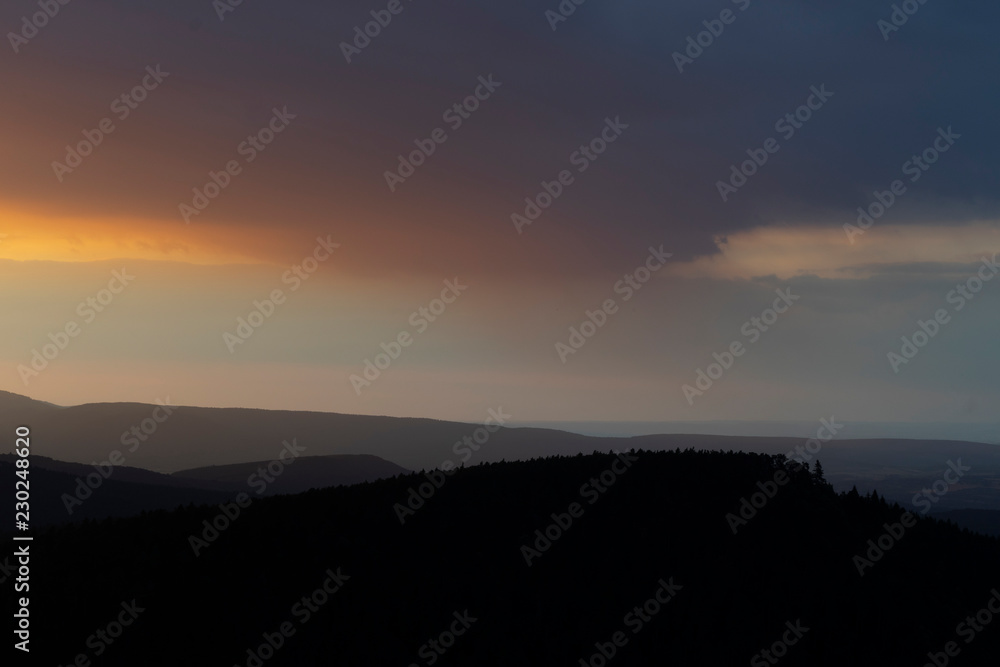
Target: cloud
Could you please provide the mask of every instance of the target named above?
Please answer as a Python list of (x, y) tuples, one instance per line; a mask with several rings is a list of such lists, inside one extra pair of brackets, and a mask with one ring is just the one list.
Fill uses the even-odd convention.
[[(4, 64), (11, 74), (2, 135), (17, 149), (0, 163), (0, 199), (43, 207), (53, 216), (79, 215), (176, 222), (178, 204), (234, 156), (238, 143), (265, 123), (273, 106), (288, 105), (300, 119), (197, 220), (200, 226), (281, 227), (307, 237), (334, 222), (345, 237), (396, 233), (407, 226), (428, 238), (446, 236), (471, 253), (483, 240), (534, 267), (542, 254), (559, 270), (574, 272), (579, 265), (557, 251), (572, 236), (587, 239), (579, 248), (590, 264), (610, 265), (625, 259), (635, 243), (668, 236), (678, 258), (718, 252), (712, 237), (793, 220), (800, 225), (819, 225), (848, 215), (899, 176), (902, 163), (931, 143), (939, 127), (953, 126), (963, 137), (907, 194), (890, 216), (899, 224), (959, 225), (998, 217), (992, 147), (999, 135), (989, 113), (997, 93), (981, 83), (997, 57), (998, 8), (970, 3), (929, 3), (886, 43), (875, 25), (892, 7), (854, 1), (831, 6), (812, 2), (751, 3), (716, 41), (681, 75), (671, 57), (728, 3), (590, 3), (553, 33), (537, 4), (487, 2), (410, 5), (348, 66), (338, 47), (367, 16), (370, 4), (299, 2), (244, 4), (220, 23), (208, 3), (96, 3), (67, 9), (17, 57)], [(631, 123), (628, 133), (534, 227), (531, 240), (516, 245), (508, 215), (564, 167), (571, 152), (591, 139), (609, 114)], [(108, 104), (155, 61), (172, 76), (61, 186), (53, 178), (49, 164), (107, 112)], [(471, 93), (478, 75), (490, 73), (504, 82), (503, 89), (467, 122), (397, 194), (388, 193), (382, 173), (441, 123), (442, 110)], [(720, 200), (715, 183), (769, 137), (781, 138), (774, 123), (798, 107), (819, 84), (835, 94), (726, 204)], [(453, 249), (427, 243), (424, 251), (443, 260)], [(14, 25), (17, 12), (7, 8), (2, 20)]]
[[(458, 275), (474, 286), (467, 298), (360, 410), (430, 415), (432, 405), (496, 396), (490, 378), (503, 377), (503, 389), (566, 411), (541, 417), (736, 418), (825, 414), (840, 404), (869, 419), (938, 413), (948, 390), (982, 411), (998, 405), (990, 365), (996, 293), (983, 294), (902, 376), (886, 375), (885, 353), (939, 304), (963, 268), (999, 246), (994, 86), (1000, 63), (1000, 7), (981, 2), (930, 0), (886, 41), (876, 26), (893, 4), (862, 1), (587, 2), (553, 32), (543, 13), (558, 3), (489, 0), (411, 3), (348, 65), (339, 47), (376, 7), (367, 0), (244, 2), (221, 22), (207, 0), (128, 2), (69, 3), (20, 53), (1, 59), (6, 91), (0, 100), (0, 212), (3, 216), (0, 274), (26, 290), (0, 295), (0, 304), (22, 322), (2, 335), (17, 364), (100, 282), (104, 259), (125, 258), (148, 270), (123, 302), (45, 378), (63, 377), (84, 395), (89, 370), (107, 363), (123, 392), (145, 385), (124, 366), (141, 363), (195, 378), (199, 365), (231, 366), (220, 333), (322, 236), (331, 235), (344, 252), (241, 353), (241, 375), (214, 380), (213, 389), (246, 398), (248, 378), (290, 386), (300, 368), (310, 367), (307, 394), (316, 394), (391, 337), (441, 280)], [(783, 284), (803, 292), (802, 308), (781, 323), (693, 414), (678, 387), (739, 334), (740, 324), (764, 308)], [(605, 297), (617, 279), (640, 262), (647, 246), (662, 244), (674, 257), (643, 293), (565, 368), (533, 374), (558, 361), (551, 346)], [(171, 75), (60, 183), (51, 168), (156, 63)], [(491, 74), (503, 84), (393, 193), (383, 174), (446, 122), (442, 114)], [(629, 126), (520, 236), (510, 221), (596, 137), (609, 116)], [(231, 160), (243, 160), (241, 173), (188, 225), (177, 209)], [(672, 57), (726, 7), (738, 16), (681, 74)], [(297, 119), (250, 162), (238, 147), (284, 105)], [(901, 179), (907, 190), (852, 245), (842, 229)], [(717, 185), (771, 139), (780, 146), (723, 202)], [(961, 137), (913, 180), (906, 166), (949, 127)], [(817, 86), (834, 93), (790, 134), (777, 124), (808, 102)], [(19, 26), (23, 5), (0, 8), (0, 25)], [(600, 393), (602, 385), (624, 389), (616, 405)]]
[(811, 275), (834, 279), (847, 278), (853, 279), (885, 274), (906, 274), (914, 276), (966, 273), (974, 269), (982, 257), (1000, 251), (1000, 222), (978, 222), (956, 227), (946, 224), (902, 224), (878, 223), (856, 239), (854, 244), (849, 243), (842, 224), (829, 224), (825, 227), (805, 225), (757, 228), (715, 238), (719, 253), (672, 264), (667, 268), (671, 274), (689, 277), (744, 278), (772, 275), (782, 278)]

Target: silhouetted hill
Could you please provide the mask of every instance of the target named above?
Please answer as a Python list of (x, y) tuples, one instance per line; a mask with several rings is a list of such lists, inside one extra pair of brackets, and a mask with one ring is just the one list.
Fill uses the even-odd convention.
[[(12, 394), (0, 394), (0, 432), (11, 432), (21, 422), (33, 426), (34, 453), (67, 461), (105, 461), (115, 449), (122, 452), (127, 465), (166, 472), (245, 461), (271, 461), (282, 451), (284, 441), (295, 439), (307, 456), (372, 454), (412, 470), (438, 468), (447, 461), (455, 465), (634, 448), (668, 450), (687, 447), (782, 454), (804, 445), (804, 439), (699, 435), (661, 435), (626, 438), (596, 437), (538, 428), (500, 428), (491, 433), (481, 425), (433, 420), (328, 413), (185, 407), (171, 407), (169, 416), (161, 406), (132, 403), (94, 404), (61, 408)], [(938, 480), (951, 461), (961, 460), (972, 469), (935, 504), (934, 510), (970, 508), (1000, 510), (1000, 445), (951, 441), (884, 439), (851, 440), (851, 424), (844, 424), (830, 441), (823, 443), (818, 455), (834, 488), (845, 491), (855, 485), (863, 492), (874, 489), (908, 506), (914, 495)], [(516, 411), (510, 406), (492, 406), (493, 418), (516, 419)], [(483, 420), (490, 414), (484, 406)]]
[[(272, 477), (268, 468), (274, 461), (263, 461), (214, 466), (178, 471), (171, 476), (176, 480), (197, 483), (216, 483), (237, 491), (254, 491), (259, 488), (268, 495), (298, 493), (314, 488), (354, 484), (405, 474), (411, 471), (373, 455), (332, 455), (328, 456), (300, 456), (287, 465), (274, 467), (280, 472)], [(274, 481), (268, 482), (269, 476)]]
[[(158, 486), (190, 488), (199, 488), (220, 491), (229, 491), (233, 485), (216, 482), (210, 479), (185, 479), (166, 474), (151, 471), (141, 468), (122, 465), (113, 467), (113, 471), (110, 475), (115, 481)], [(84, 477), (95, 472), (94, 465), (62, 461), (43, 456), (31, 454), (31, 465), (33, 469), (41, 469), (57, 472), (65, 473), (74, 477)], [(0, 454), (0, 462), (13, 463), (18, 459), (14, 454)]]
[(963, 528), (986, 535), (1000, 536), (1000, 511), (990, 510), (963, 509), (932, 513), (934, 517), (942, 520), (951, 521)]
[[(199, 506), (50, 530), (33, 541), (32, 618), (38, 659), (68, 665), (80, 652), (95, 657), (87, 639), (133, 603), (144, 611), (100, 656), (100, 665), (173, 665), (182, 663), (231, 665), (475, 665), (766, 665), (761, 650), (781, 651), (780, 665), (837, 666), (920, 665), (955, 640), (961, 666), (994, 665), (1000, 639), (1000, 627), (987, 626), (967, 644), (957, 628), (989, 603), (996, 586), (1000, 542), (929, 519), (904, 520), (904, 510), (877, 497), (836, 493), (807, 471), (790, 469), (780, 455), (676, 452), (601, 454), (483, 465), (462, 469), (450, 476), (413, 474), (369, 483), (254, 500), (244, 509)], [(744, 498), (758, 506), (733, 533), (731, 526)], [(783, 637), (796, 643), (772, 649)], [(332, 593), (316, 592), (327, 580)], [(411, 501), (413, 514), (399, 511)]]
[[(97, 466), (60, 461), (34, 454), (31, 458), (32, 522), (37, 526), (88, 519), (133, 516), (144, 511), (174, 508), (188, 503), (220, 502), (242, 492), (252, 495), (302, 492), (310, 489), (364, 482), (410, 472), (401, 467), (373, 456), (298, 457), (292, 465), (283, 465), (273, 478), (267, 469), (274, 461), (245, 463), (188, 470), (169, 475), (127, 466)], [(7, 497), (14, 497), (14, 454), (0, 454), (0, 491)], [(10, 506), (2, 510), (11, 516), (3, 525), (8, 527), (13, 519)]]
[[(129, 465), (164, 472), (250, 460), (271, 461), (280, 453), (286, 440), (295, 439), (308, 455), (373, 454), (412, 469), (437, 467), (446, 459), (459, 463), (476, 453), (477, 461), (504, 458), (522, 458), (555, 453), (576, 453), (582, 446), (615, 439), (593, 439), (568, 433), (538, 429), (502, 429), (489, 435), (488, 445), (465, 446), (458, 455), (454, 450), (455, 444), (473, 436), (480, 425), (426, 419), (234, 408), (173, 407), (131, 403), (102, 403), (60, 408), (11, 394), (14, 405), (7, 407), (5, 396), (0, 396), (0, 431), (28, 423), (33, 430), (33, 453), (61, 460), (90, 462), (106, 460), (112, 451), (122, 451)], [(151, 434), (140, 430), (144, 422)]]
[[(189, 486), (130, 482), (122, 481), (116, 477), (118, 470), (109, 478), (99, 480), (92, 478), (96, 488), (87, 487), (86, 473), (94, 473), (94, 469), (89, 467), (84, 476), (33, 466), (30, 471), (30, 521), (32, 526), (39, 527), (68, 522), (134, 516), (146, 511), (175, 508), (191, 503), (219, 503), (233, 496), (231, 491), (200, 488), (193, 484)], [(14, 525), (15, 465), (6, 461), (0, 461), (0, 494), (11, 500), (0, 507), (0, 519), (5, 530)]]
[(35, 414), (46, 413), (54, 409), (59, 409), (60, 406), (3, 390), (0, 390), (0, 406), (5, 410), (16, 410), (22, 414), (32, 416)]

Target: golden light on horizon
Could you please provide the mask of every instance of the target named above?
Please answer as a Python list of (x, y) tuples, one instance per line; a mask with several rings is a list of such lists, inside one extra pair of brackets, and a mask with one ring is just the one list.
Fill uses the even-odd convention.
[(195, 228), (180, 221), (173, 221), (126, 218), (77, 218), (20, 210), (0, 204), (0, 259), (22, 261), (90, 262), (123, 259), (132, 259), (179, 262), (208, 265), (221, 264), (255, 264), (281, 262), (274, 254), (280, 246), (277, 232), (272, 229), (245, 229), (233, 230), (233, 226), (203, 225)]

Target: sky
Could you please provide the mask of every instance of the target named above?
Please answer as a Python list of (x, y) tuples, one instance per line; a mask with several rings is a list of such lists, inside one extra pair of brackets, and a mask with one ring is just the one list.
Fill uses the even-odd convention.
[(972, 1), (910, 3), (778, 1), (653, 2), (345, 1), (76, 0), (40, 16), (42, 3), (14, 0), (1, 7), (0, 119), (0, 389), (60, 404), (119, 401), (313, 410), (481, 421), (497, 405), (521, 421), (813, 420), (825, 416), (861, 421), (995, 421), (1000, 399), (997, 382), (1000, 284), (994, 259), (1000, 247), (996, 117), (1000, 7)]

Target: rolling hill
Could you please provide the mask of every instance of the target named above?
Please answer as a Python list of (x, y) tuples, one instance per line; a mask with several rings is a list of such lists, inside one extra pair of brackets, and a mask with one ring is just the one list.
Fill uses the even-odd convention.
[[(10, 433), (22, 422), (32, 426), (33, 453), (66, 461), (101, 462), (118, 450), (125, 459), (124, 465), (167, 473), (251, 461), (271, 461), (281, 453), (285, 442), (293, 440), (304, 449), (302, 456), (372, 455), (413, 470), (549, 456), (629, 449), (666, 450), (691, 447), (707, 450), (784, 453), (803, 446), (805, 439), (673, 434), (623, 438), (588, 436), (550, 429), (497, 427), (428, 419), (225, 408), (171, 407), (169, 416), (160, 406), (135, 403), (108, 403), (61, 407), (0, 391), (0, 433)], [(933, 511), (965, 509), (1000, 510), (1000, 445), (938, 440), (890, 439), (851, 439), (848, 423), (830, 441), (822, 443), (816, 455), (824, 463), (827, 477), (838, 491), (856, 486), (863, 492), (873, 490), (911, 507), (915, 494), (932, 487), (948, 468), (948, 461), (960, 461), (971, 470), (933, 502)], [(491, 414), (502, 420), (508, 419), (502, 406), (495, 406)]]
[[(812, 474), (787, 467), (783, 459), (760, 454), (632, 451), (623, 456), (600, 454), (474, 466), (433, 482), (422, 473), (301, 494), (263, 498), (239, 512), (210, 504), (45, 531), (33, 541), (32, 622), (35, 631), (34, 658), (53, 664), (71, 664), (79, 654), (105, 665), (170, 665), (189, 660), (197, 646), (197, 664), (258, 665), (478, 665), (715, 665), (766, 664), (765, 649), (789, 667), (920, 665), (955, 641), (965, 666), (995, 665), (1000, 633), (988, 624), (966, 644), (961, 626), (994, 598), (1000, 543), (927, 518), (907, 519), (903, 509), (878, 497), (835, 492)], [(137, 620), (104, 644), (93, 637), (127, 609), (139, 610)], [(749, 500), (780, 473), (788, 478), (763, 501)]]

